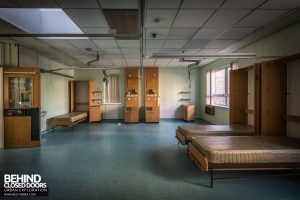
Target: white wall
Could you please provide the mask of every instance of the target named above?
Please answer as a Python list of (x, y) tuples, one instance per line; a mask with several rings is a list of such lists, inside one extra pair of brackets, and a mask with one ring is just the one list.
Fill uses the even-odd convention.
[[(288, 96), (287, 94), (287, 114), (289, 115), (300, 116), (300, 108), (299, 104), (300, 100), (300, 78), (299, 80), (300, 74), (300, 60), (296, 60), (288, 63), (287, 72), (287, 90), (289, 94)], [(288, 136), (300, 138), (300, 123), (288, 121), (287, 124), (287, 134)]]
[[(160, 118), (180, 118), (180, 107), (183, 103), (179, 100), (183, 97), (179, 92), (186, 91), (191, 91), (190, 95), (191, 99), (190, 104), (196, 104), (196, 118), (199, 111), (198, 101), (200, 93), (199, 86), (199, 68), (193, 68), (191, 74), (191, 89), (189, 89), (188, 72), (187, 68), (178, 67), (174, 68), (167, 67), (169, 68), (159, 68), (159, 90), (160, 96), (159, 100), (160, 106)], [(190, 102), (183, 102), (186, 104)]]
[[(47, 111), (47, 115), (41, 119), (41, 130), (44, 131), (50, 128), (49, 119), (55, 116), (61, 115), (69, 112), (69, 90), (68, 81), (71, 79), (64, 77), (55, 75), (47, 73), (41, 73), (41, 111)], [(39, 56), (38, 60), (38, 64), (40, 68), (47, 69), (51, 69), (65, 67), (67, 67), (61, 64), (48, 59), (44, 57)], [(73, 75), (73, 70), (66, 70), (58, 72), (64, 74)]]
[(4, 107), (3, 109), (3, 69), (4, 68), (0, 67), (0, 148), (4, 148), (4, 122), (3, 119), (4, 121), (3, 113), (4, 115), (3, 111)]

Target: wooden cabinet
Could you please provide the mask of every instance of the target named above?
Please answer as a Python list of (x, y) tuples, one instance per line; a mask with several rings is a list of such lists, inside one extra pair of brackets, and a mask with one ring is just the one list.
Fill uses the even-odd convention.
[(149, 123), (153, 122), (151, 123), (159, 122), (160, 118), (160, 108), (158, 107), (146, 107), (145, 114), (145, 122), (151, 122)]
[(182, 105), (182, 109), (181, 107), (183, 115), (182, 118), (185, 121), (194, 121), (195, 117), (195, 106), (193, 105)]
[(102, 117), (101, 106), (90, 106), (89, 113), (89, 122), (97, 122), (102, 121)]
[(3, 72), (4, 74), (4, 144), (5, 148), (34, 147), (41, 146), (40, 113), (40, 72), (39, 68), (16, 67), (10, 67), (8, 68), (4, 68)]
[(124, 118), (124, 122), (127, 123), (138, 123), (139, 121), (139, 108), (137, 107), (126, 107), (125, 109)]
[(148, 122), (159, 122), (160, 114), (159, 101), (159, 69), (156, 67), (148, 67), (146, 68), (145, 69), (145, 121)]
[(135, 123), (139, 122), (139, 96), (140, 98), (139, 91), (139, 69), (137, 68), (129, 68), (125, 70), (126, 85), (125, 94), (125, 102), (124, 117), (124, 121), (127, 123)]

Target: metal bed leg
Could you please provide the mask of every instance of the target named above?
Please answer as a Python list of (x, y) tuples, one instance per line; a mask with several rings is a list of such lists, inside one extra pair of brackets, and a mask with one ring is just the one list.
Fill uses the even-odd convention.
[(210, 172), (211, 176), (210, 177), (210, 187), (213, 188), (213, 169), (211, 167)]

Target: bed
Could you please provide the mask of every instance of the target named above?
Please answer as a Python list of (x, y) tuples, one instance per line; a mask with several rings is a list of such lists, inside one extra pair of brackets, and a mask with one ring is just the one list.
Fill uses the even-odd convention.
[(201, 136), (199, 137), (193, 137), (189, 145), (189, 155), (199, 168), (203, 171), (211, 171), (211, 188), (213, 185), (213, 170), (237, 170), (269, 169), (296, 169), (300, 167), (300, 139), (283, 136), (228, 136), (224, 137), (220, 136), (216, 137), (210, 136)]
[(250, 136), (254, 135), (254, 130), (253, 126), (249, 125), (235, 124), (237, 125), (187, 125), (179, 126), (177, 130), (176, 131), (176, 137), (179, 143), (183, 144), (181, 145), (185, 145), (187, 144), (191, 141), (192, 137), (203, 136)]
[(73, 132), (74, 125), (78, 124), (79, 123), (87, 120), (87, 116), (88, 116), (86, 112), (73, 112), (69, 113), (57, 116), (52, 118), (51, 121), (51, 125), (54, 132), (54, 128), (58, 126), (71, 126)]

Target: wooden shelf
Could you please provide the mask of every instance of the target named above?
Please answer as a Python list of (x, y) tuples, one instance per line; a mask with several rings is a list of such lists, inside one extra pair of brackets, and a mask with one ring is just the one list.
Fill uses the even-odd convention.
[(186, 98), (181, 98), (183, 99), (179, 99), (179, 101), (190, 101), (192, 99)]
[(91, 100), (95, 101), (102, 100), (101, 98), (98, 99), (96, 98)]
[(179, 94), (188, 94), (192, 92), (189, 91), (183, 91), (179, 92)]

